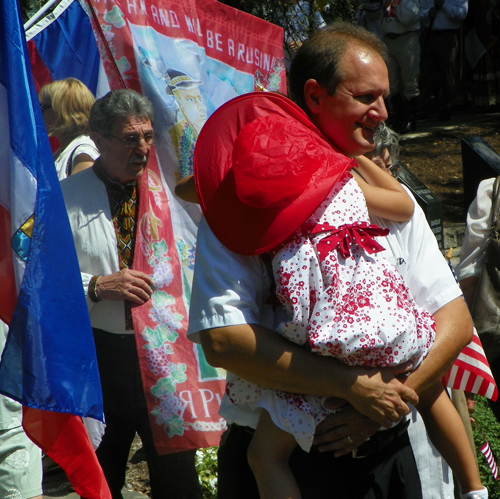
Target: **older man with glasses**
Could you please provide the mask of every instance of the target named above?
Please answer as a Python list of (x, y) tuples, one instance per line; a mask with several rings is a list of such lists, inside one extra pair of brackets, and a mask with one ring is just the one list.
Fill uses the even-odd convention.
[(133, 264), (139, 203), (137, 182), (146, 170), (154, 138), (152, 105), (148, 99), (131, 90), (114, 90), (94, 103), (89, 120), (91, 135), (100, 153), (93, 167), (65, 180), (61, 184), (75, 243), (94, 336), (103, 392), (106, 427), (102, 440), (96, 452), (110, 488), (113, 499), (121, 499), (130, 448), (136, 433), (140, 435), (146, 455), (153, 497), (161, 498), (194, 499), (202, 497), (194, 462), (195, 450), (160, 456), (154, 446), (148, 411), (141, 380), (132, 319), (131, 308), (148, 302), (153, 292), (153, 281), (149, 275), (133, 269)]

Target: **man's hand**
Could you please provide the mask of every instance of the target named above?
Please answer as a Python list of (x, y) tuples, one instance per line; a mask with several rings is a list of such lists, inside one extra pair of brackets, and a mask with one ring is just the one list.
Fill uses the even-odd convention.
[(141, 305), (147, 302), (150, 298), (153, 292), (153, 282), (150, 276), (142, 272), (129, 269), (123, 269), (118, 272), (105, 276), (99, 277), (96, 287), (96, 293), (99, 298), (105, 300), (129, 300), (132, 305)]
[(325, 397), (337, 397), (347, 400), (361, 413), (388, 428), (409, 412), (406, 402), (414, 404), (418, 403), (418, 397), (413, 389), (403, 384), (396, 377), (400, 372), (394, 373), (394, 368), (370, 368), (349, 366), (332, 357), (320, 356), (292, 343), (278, 334), (261, 326), (252, 324), (246, 324), (204, 330), (200, 332), (200, 339), (209, 365), (220, 367), (248, 381), (266, 388), (294, 393)]
[[(328, 416), (317, 426), (314, 440), (314, 444), (319, 445), (318, 449), (322, 452), (329, 451), (335, 451), (334, 455), (337, 457), (347, 454), (357, 448), (376, 432), (381, 427), (378, 423), (362, 415), (351, 406), (343, 401), (345, 405), (337, 412)], [(335, 405), (334, 399), (329, 399), (325, 404), (326, 407), (333, 409)]]
[[(345, 397), (348, 401), (357, 411), (385, 427), (390, 428), (393, 422), (398, 422), (402, 417), (409, 413), (409, 408), (406, 402), (416, 405), (419, 399), (415, 391), (405, 385), (395, 377), (401, 373), (401, 365), (395, 373), (393, 368), (378, 368), (374, 369), (358, 367), (351, 367), (353, 373), (356, 377)], [(412, 366), (404, 366), (403, 371)]]

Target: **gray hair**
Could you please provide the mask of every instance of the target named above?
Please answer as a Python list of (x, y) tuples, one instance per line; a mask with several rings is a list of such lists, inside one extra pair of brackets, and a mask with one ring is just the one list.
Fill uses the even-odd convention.
[(387, 149), (393, 162), (395, 162), (398, 160), (400, 151), (399, 142), (399, 137), (397, 133), (386, 125), (383, 121), (379, 125), (374, 137), (375, 147), (373, 151), (373, 156), (380, 156), (383, 151)]
[(153, 118), (154, 114), (153, 107), (148, 98), (130, 89), (119, 89), (110, 91), (103, 97), (97, 100), (92, 107), (89, 119), (89, 127), (91, 132), (97, 132), (103, 135), (109, 135), (112, 131), (113, 126), (116, 120), (120, 118), (125, 119), (132, 116), (149, 119), (153, 124)]

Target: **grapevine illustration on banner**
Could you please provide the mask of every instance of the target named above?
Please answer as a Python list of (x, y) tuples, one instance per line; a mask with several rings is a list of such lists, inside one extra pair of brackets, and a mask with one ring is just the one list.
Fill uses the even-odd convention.
[(91, 20), (110, 89), (131, 88), (147, 96), (154, 106), (155, 154), (151, 154), (147, 172), (140, 185), (139, 226), (133, 267), (154, 276), (155, 290), (150, 302), (132, 310), (142, 376), (156, 445), (161, 454), (218, 444), (225, 422), (217, 414), (224, 387), (224, 373), (208, 365), (200, 347), (187, 340), (186, 335), (197, 226), (201, 215), (198, 205), (183, 202), (173, 194), (176, 182), (193, 172), (193, 151), (200, 129), (214, 110), (233, 97), (259, 89), (286, 93), (285, 69), (282, 49), (283, 33), (281, 28), (212, 0), (138, 1), (108, 1), (88, 0), (83, 4)]

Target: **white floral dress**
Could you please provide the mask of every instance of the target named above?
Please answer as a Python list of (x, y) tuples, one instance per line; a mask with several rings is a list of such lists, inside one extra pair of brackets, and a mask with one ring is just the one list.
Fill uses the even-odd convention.
[[(292, 239), (274, 252), (273, 263), (277, 297), (292, 319), (278, 325), (277, 331), (288, 339), (321, 355), (334, 356), (349, 365), (378, 366), (393, 366), (411, 360), (416, 367), (426, 355), (434, 341), (435, 325), (432, 316), (415, 303), (403, 278), (391, 264), (375, 253), (384, 249), (371, 236), (387, 235), (387, 230), (370, 225), (368, 213), (363, 194), (350, 173), (346, 173), (315, 212), (298, 230)], [(300, 446), (306, 451), (310, 449), (316, 425), (327, 415), (320, 398), (287, 393), (262, 388), (239, 378), (233, 383), (227, 383), (226, 392), (233, 404), (245, 404), (266, 409), (277, 426), (294, 435)]]

